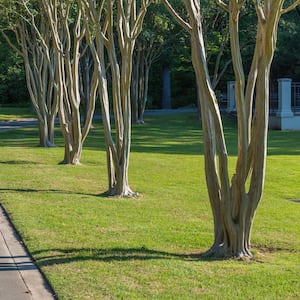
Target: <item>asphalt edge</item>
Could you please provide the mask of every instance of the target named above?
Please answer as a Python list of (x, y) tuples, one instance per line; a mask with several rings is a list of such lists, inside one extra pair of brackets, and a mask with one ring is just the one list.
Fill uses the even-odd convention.
[[(2, 235), (4, 236), (5, 242), (11, 255), (12, 255), (12, 259), (16, 262), (16, 266), (27, 288), (30, 290), (33, 300), (59, 300), (53, 288), (47, 279), (47, 278), (43, 272), (39, 267), (26, 246), (21, 237), (21, 236), (11, 220), (7, 212), (0, 202), (0, 214), (4, 219), (4, 223), (6, 223), (2, 229)], [(27, 256), (31, 264), (31, 268), (29, 271), (23, 270), (18, 267), (18, 261), (14, 257), (18, 256)], [(32, 277), (32, 272), (35, 274)]]

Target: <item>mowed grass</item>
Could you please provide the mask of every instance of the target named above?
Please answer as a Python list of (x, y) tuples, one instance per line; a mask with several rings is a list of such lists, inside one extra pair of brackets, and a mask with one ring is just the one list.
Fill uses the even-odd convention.
[[(204, 179), (202, 133), (196, 114), (146, 117), (146, 124), (133, 127), (132, 150), (130, 164), (130, 183), (133, 190), (140, 193), (140, 197), (135, 199), (106, 198), (101, 195), (107, 188), (106, 164), (101, 123), (96, 122), (83, 151), (82, 165), (77, 167), (58, 165), (63, 156), (62, 140), (58, 131), (56, 141), (59, 147), (52, 149), (38, 149), (37, 129), (32, 128), (0, 132), (0, 201), (8, 213), (34, 258), (52, 285), (59, 299), (300, 299), (300, 293), (300, 184), (300, 132), (270, 132), (266, 181), (264, 196), (256, 215), (252, 236), (254, 258), (251, 262), (211, 260), (205, 260), (198, 255), (209, 249), (213, 241), (213, 223)], [(236, 128), (234, 120), (225, 118), (226, 136), (229, 147), (231, 173), (233, 172), (236, 152)]]

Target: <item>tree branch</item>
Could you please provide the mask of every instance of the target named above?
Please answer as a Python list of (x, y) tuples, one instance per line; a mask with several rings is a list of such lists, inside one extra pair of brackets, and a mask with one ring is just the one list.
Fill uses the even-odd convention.
[(1, 30), (1, 32), (4, 38), (11, 48), (15, 50), (18, 54), (22, 56), (23, 55), (21, 50), (16, 47), (11, 41), (9, 37), (7, 35), (4, 30)]
[(299, 5), (300, 5), (300, 0), (298, 0), (296, 1), (288, 7), (284, 9), (281, 10), (281, 15), (285, 14), (289, 12), (295, 8)]
[(131, 32), (132, 36), (132, 37), (137, 38), (137, 37), (140, 33), (142, 29), (142, 26), (145, 15), (147, 11), (147, 7), (149, 6), (151, 2), (147, 0), (148, 1), (142, 1), (142, 5), (138, 14), (137, 18), (136, 18), (134, 26)]
[(184, 20), (183, 19), (175, 10), (169, 2), (168, 0), (162, 0), (163, 3), (169, 12), (175, 19), (187, 32), (191, 32), (192, 28), (190, 24)]
[(253, 0), (255, 8), (259, 19), (262, 23), (266, 21), (265, 14), (263, 10), (261, 5), (261, 1), (259, 0), (255, 0), (254, 2)]
[(217, 4), (223, 9), (227, 12), (229, 12), (229, 8), (228, 4), (224, 3), (222, 0), (216, 0)]

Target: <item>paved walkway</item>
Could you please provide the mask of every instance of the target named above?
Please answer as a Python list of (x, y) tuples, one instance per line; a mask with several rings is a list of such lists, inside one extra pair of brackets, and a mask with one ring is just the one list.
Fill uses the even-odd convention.
[(3, 209), (0, 204), (0, 299), (7, 300), (54, 300), (55, 298), (49, 286), (39, 270), (34, 263), (23, 246), (21, 241), (10, 222)]
[(25, 127), (30, 126), (36, 126), (38, 123), (36, 119), (32, 118), (28, 118), (26, 119), (15, 120), (7, 121), (0, 121), (0, 131), (3, 130), (16, 129)]
[[(15, 129), (21, 128), (29, 126), (35, 126), (39, 123), (38, 122), (36, 118), (29, 118), (25, 119), (15, 120), (5, 121), (1, 121), (0, 119), (0, 131), (4, 130)], [(166, 115), (175, 114), (186, 113), (197, 112), (197, 108), (180, 108), (176, 109), (162, 109), (146, 110), (145, 112), (145, 116), (150, 116), (157, 115), (155, 116), (162, 115)], [(101, 119), (101, 115), (96, 115), (95, 114), (94, 119)], [(58, 118), (57, 121), (58, 123)]]

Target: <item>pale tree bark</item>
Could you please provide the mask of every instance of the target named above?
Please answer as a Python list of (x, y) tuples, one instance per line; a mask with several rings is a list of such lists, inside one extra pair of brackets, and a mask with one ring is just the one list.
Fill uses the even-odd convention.
[[(199, 91), (202, 116), (202, 124), (204, 135), (205, 163), (205, 169), (208, 191), (214, 219), (214, 242), (211, 248), (206, 254), (227, 257), (251, 258), (250, 243), (251, 230), (255, 214), (263, 192), (265, 173), (267, 141), (269, 90), (269, 75), (276, 44), (278, 23), (281, 15), (289, 11), (300, 4), (300, 1), (296, 1), (287, 8), (283, 8), (284, 0), (253, 1), (258, 16), (256, 42), (251, 69), (248, 75), (248, 80), (246, 85), (239, 43), (239, 15), (245, 1), (230, 0), (226, 3), (222, 1), (217, 1), (220, 6), (228, 12), (232, 59), (236, 82), (235, 89), (237, 105), (238, 125), (238, 154), (235, 173), (231, 179), (229, 177), (227, 153), (221, 116), (208, 72), (202, 31), (200, 1), (183, 0), (189, 17), (189, 23), (179, 16), (167, 0), (163, 0), (168, 9), (182, 26), (190, 32), (192, 41), (192, 59), (195, 70)], [(253, 114), (253, 102), (255, 98), (255, 109)]]
[[(56, 93), (57, 89), (54, 81), (55, 75), (56, 62), (54, 56), (50, 31), (43, 21), (44, 17), (42, 13), (38, 15), (34, 15), (33, 11), (27, 5), (26, 1), (20, 1), (18, 4), (19, 11), (12, 11), (11, 14), (17, 14), (16, 22), (11, 29), (14, 31), (20, 49), (15, 48), (4, 31), (2, 32), (7, 41), (22, 57), (24, 62), (27, 86), (33, 107), (37, 115), (39, 130), (40, 146), (45, 147), (54, 147), (54, 138), (55, 118), (57, 114), (58, 104)], [(39, 10), (40, 6), (37, 4), (35, 8)]]
[(80, 105), (81, 101), (80, 90), (80, 47), (85, 34), (85, 29), (82, 25), (82, 17), (81, 10), (78, 10), (74, 1), (41, 0), (47, 17), (47, 25), (51, 30), (55, 50), (57, 65), (56, 81), (58, 88), (59, 109), (58, 112), (65, 145), (64, 160), (60, 163), (76, 165), (80, 163), (81, 154), (84, 141), (87, 136), (90, 129), (94, 112), (96, 94), (98, 83), (98, 79), (94, 76), (89, 87), (90, 101), (83, 125), (81, 122)]
[[(79, 7), (85, 10), (87, 33), (87, 39), (91, 48), (98, 74), (99, 86), (99, 92), (101, 104), (106, 146), (108, 174), (108, 194), (114, 196), (132, 196), (136, 195), (130, 188), (128, 180), (128, 172), (131, 138), (131, 85), (133, 53), (136, 40), (141, 31), (143, 22), (147, 8), (151, 1), (147, 0), (141, 1), (138, 5), (137, 1), (124, 1), (102, 0), (97, 3), (91, 0), (78, 1)], [(107, 82), (106, 64), (104, 50), (108, 58), (112, 83), (111, 96), (112, 100), (115, 135), (113, 136), (110, 116), (109, 93)], [(118, 59), (118, 53), (120, 53), (120, 62)], [(119, 45), (114, 44), (116, 39)]]

